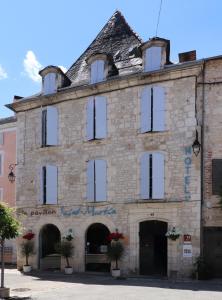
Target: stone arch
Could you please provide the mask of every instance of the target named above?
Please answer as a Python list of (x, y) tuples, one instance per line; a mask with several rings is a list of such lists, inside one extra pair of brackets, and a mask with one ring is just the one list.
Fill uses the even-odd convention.
[(60, 269), (61, 263), (61, 256), (57, 253), (56, 248), (56, 244), (60, 242), (61, 240), (61, 235), (60, 231), (56, 225), (49, 223), (43, 225), (39, 232), (39, 246), (38, 250), (39, 256), (39, 268), (43, 270), (48, 269)]
[(107, 258), (106, 255), (107, 249), (109, 244), (108, 237), (109, 233), (111, 232), (108, 227), (104, 224), (100, 222), (94, 222), (88, 226), (85, 232), (85, 250), (86, 248), (85, 255), (85, 269), (88, 271), (92, 271), (109, 272), (110, 270), (110, 263)]
[(154, 275), (167, 276), (167, 239), (166, 234), (168, 226), (168, 222), (152, 219), (154, 220), (145, 220), (139, 223), (139, 267), (141, 275)]

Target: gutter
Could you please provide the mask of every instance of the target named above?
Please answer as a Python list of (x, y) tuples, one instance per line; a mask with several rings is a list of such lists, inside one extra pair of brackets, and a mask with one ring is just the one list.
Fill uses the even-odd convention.
[(202, 117), (201, 136), (201, 201), (200, 220), (200, 256), (203, 257), (204, 251), (203, 231), (204, 225), (203, 211), (204, 201), (205, 188), (204, 177), (204, 172), (205, 168), (204, 157), (205, 151), (204, 153), (205, 145), (205, 98), (205, 74), (206, 60), (203, 60), (202, 75)]

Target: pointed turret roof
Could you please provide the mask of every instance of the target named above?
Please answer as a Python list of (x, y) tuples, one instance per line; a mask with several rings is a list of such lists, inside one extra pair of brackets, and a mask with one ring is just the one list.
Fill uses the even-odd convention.
[(95, 54), (100, 53), (106, 54), (112, 57), (114, 63), (117, 63), (117, 69), (122, 68), (133, 67), (133, 63), (138, 65), (138, 60), (134, 63), (129, 57), (129, 53), (135, 48), (139, 47), (142, 43), (141, 39), (131, 28), (126, 21), (122, 14), (118, 11), (116, 11), (102, 29), (97, 36), (85, 51), (70, 68), (66, 73), (67, 77), (71, 80), (73, 85), (79, 84), (88, 83), (89, 79), (89, 70), (86, 60), (90, 57)]

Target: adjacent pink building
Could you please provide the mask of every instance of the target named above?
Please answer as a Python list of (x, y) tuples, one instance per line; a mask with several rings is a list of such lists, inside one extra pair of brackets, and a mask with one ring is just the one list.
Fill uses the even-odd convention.
[[(15, 191), (15, 182), (10, 182), (8, 178), (9, 171), (9, 165), (15, 165), (16, 161), (16, 117), (10, 117), (6, 118), (0, 119), (0, 201), (8, 203), (11, 207), (15, 207), (16, 198)], [(9, 263), (14, 263), (16, 260), (16, 252), (15, 241), (6, 241), (5, 261)]]

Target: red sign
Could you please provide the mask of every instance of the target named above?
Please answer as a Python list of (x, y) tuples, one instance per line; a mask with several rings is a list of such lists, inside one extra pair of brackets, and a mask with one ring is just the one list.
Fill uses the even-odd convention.
[(184, 242), (191, 242), (191, 235), (187, 234), (185, 234), (184, 237)]

